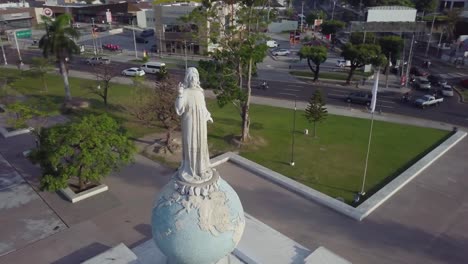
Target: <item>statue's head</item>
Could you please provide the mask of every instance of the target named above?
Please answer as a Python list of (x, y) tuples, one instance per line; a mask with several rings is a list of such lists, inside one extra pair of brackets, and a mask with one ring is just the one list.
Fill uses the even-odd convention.
[(200, 88), (200, 83), (198, 70), (194, 67), (189, 67), (186, 72), (185, 78), (184, 80), (184, 84), (186, 88)]

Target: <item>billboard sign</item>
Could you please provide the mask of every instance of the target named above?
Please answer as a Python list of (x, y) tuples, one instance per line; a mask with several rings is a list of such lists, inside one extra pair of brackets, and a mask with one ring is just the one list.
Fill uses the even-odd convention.
[(112, 21), (112, 15), (110, 11), (109, 12), (109, 8), (108, 11), (106, 13), (106, 19), (107, 23), (111, 23)]

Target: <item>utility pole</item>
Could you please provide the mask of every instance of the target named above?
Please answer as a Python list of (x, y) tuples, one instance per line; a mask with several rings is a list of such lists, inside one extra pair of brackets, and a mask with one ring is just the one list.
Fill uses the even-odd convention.
[(411, 64), (413, 50), (414, 38), (415, 34), (413, 32), (410, 47), (409, 55), (408, 57), (408, 61), (406, 71), (405, 89), (406, 88), (408, 87), (409, 75)]
[(135, 58), (138, 59), (137, 45), (136, 42), (135, 28), (134, 23), (134, 18), (132, 18), (132, 24), (133, 38), (134, 44), (135, 54)]
[(162, 32), (163, 31), (159, 30), (159, 43), (160, 41), (159, 45), (160, 43), (159, 52), (161, 58), (162, 56)]
[(94, 18), (91, 18), (92, 22), (92, 33), (93, 43), (94, 55), (97, 56), (97, 48), (95, 36), (95, 27)]
[(428, 42), (426, 47), (425, 56), (426, 57), (428, 57), (428, 52), (430, 47), (430, 43), (432, 39), (432, 37), (433, 29), (436, 17), (436, 14), (433, 14), (433, 18), (431, 26), (430, 33), (428, 38)]
[(334, 4), (333, 5), (332, 13), (331, 20), (335, 19), (334, 18), (334, 15), (336, 3), (336, 1), (333, 1)]
[(184, 42), (184, 47), (185, 63), (185, 69), (186, 71), (188, 67), (187, 56), (187, 44), (185, 39)]
[(302, 1), (301, 17), (301, 32), (303, 32), (304, 24), (304, 1)]
[(439, 41), (438, 44), (437, 56), (438, 58), (439, 54), (441, 46), (441, 42), (443, 35), (443, 30), (440, 35)]
[[(2, 52), (4, 63), (4, 65), (8, 65), (5, 52), (3, 42), (1, 35), (0, 36), (0, 44)], [(3, 27), (4, 26), (6, 22), (4, 21), (2, 21), (2, 29)]]
[(267, 20), (267, 25), (269, 24), (270, 20), (270, 16), (271, 4), (271, 0), (268, 0), (268, 5)]
[(14, 31), (14, 38), (17, 50), (19, 61), (19, 65), (22, 66), (23, 64), (23, 63), (20, 51), (18, 42), (16, 34), (16, 31)]

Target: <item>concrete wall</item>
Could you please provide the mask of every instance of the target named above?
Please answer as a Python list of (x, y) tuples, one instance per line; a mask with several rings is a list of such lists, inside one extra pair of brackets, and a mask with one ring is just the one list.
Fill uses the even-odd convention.
[(290, 20), (283, 20), (280, 22), (273, 22), (268, 25), (268, 31), (272, 33), (277, 33), (285, 31), (293, 31), (297, 29), (298, 25), (298, 21)]

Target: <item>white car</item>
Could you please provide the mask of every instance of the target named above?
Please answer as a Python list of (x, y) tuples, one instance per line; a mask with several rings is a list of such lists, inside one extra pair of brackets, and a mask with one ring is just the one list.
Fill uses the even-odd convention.
[(272, 54), (275, 56), (286, 56), (290, 55), (290, 51), (286, 49), (279, 49), (272, 51)]
[(133, 68), (126, 69), (122, 71), (122, 75), (127, 76), (144, 76), (145, 74), (145, 73), (142, 69), (135, 67), (131, 67)]
[(453, 88), (449, 85), (443, 85), (441, 90), (441, 94), (444, 96), (449, 97), (453, 97), (454, 95)]

